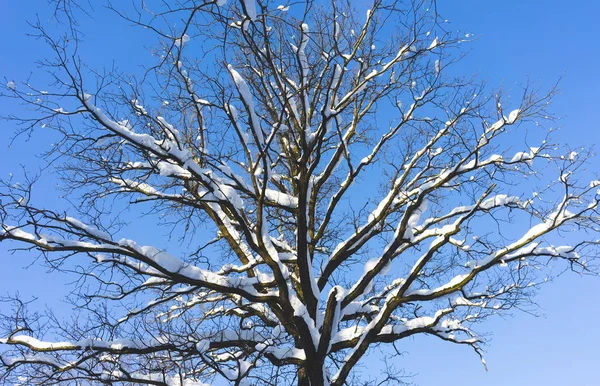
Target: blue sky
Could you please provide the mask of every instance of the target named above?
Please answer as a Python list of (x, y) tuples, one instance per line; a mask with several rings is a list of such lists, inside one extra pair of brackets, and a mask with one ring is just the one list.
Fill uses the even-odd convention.
[[(555, 136), (555, 142), (567, 143), (573, 147), (594, 145), (600, 141), (600, 133), (595, 115), (598, 110), (600, 87), (598, 41), (600, 26), (596, 19), (600, 11), (600, 3), (592, 0), (579, 1), (575, 7), (558, 0), (540, 1), (501, 1), (463, 0), (459, 2), (440, 2), (439, 9), (451, 28), (476, 35), (477, 39), (469, 45), (470, 55), (457, 66), (464, 75), (476, 73), (480, 79), (505, 88), (518, 90), (518, 85), (530, 80), (535, 84), (549, 87), (562, 77), (560, 85), (561, 92), (554, 100), (552, 111), (562, 118), (557, 124), (562, 128)], [(402, 342), (398, 348), (408, 353), (397, 363), (415, 376), (414, 381), (423, 386), (446, 384), (475, 385), (533, 385), (562, 386), (567, 385), (594, 386), (598, 384), (596, 367), (600, 360), (597, 348), (600, 344), (600, 330), (594, 327), (600, 316), (599, 300), (600, 279), (578, 277), (572, 274), (563, 276), (543, 289), (537, 298), (540, 313), (546, 316), (538, 318), (516, 311), (512, 318), (489, 320), (478, 330), (491, 332), (492, 343), (486, 348), (489, 371), (484, 370), (475, 354), (464, 348), (422, 337)], [(43, 0), (1, 2), (0, 10), (4, 16), (0, 28), (0, 79), (20, 81), (36, 70), (34, 61), (43, 57), (46, 52), (41, 43), (25, 36), (30, 30), (24, 20), (33, 20), (37, 9), (43, 16), (47, 1)], [(27, 271), (19, 269), (32, 261), (26, 254), (8, 255), (3, 245), (0, 249), (0, 293), (12, 292), (18, 287), (24, 295), (42, 294), (40, 301), (62, 309), (67, 307), (56, 301), (55, 293), (64, 292), (64, 278), (35, 267)], [(89, 35), (87, 55), (96, 63), (110, 64), (114, 59), (125, 68), (135, 68), (135, 57), (144, 53), (137, 34), (123, 35), (122, 26), (109, 24), (98, 19), (94, 21), (94, 29), (102, 33)], [(6, 144), (15, 127), (0, 121), (0, 175), (4, 178), (11, 172), (19, 173), (21, 163), (33, 171), (39, 163), (33, 155), (48, 147), (52, 139), (45, 132), (28, 143), (21, 138), (9, 149)], [(57, 202), (50, 175), (41, 180), (42, 193), (37, 197), (38, 202), (49, 207)], [(2, 100), (1, 113), (16, 107)], [(590, 168), (597, 170), (597, 159)]]

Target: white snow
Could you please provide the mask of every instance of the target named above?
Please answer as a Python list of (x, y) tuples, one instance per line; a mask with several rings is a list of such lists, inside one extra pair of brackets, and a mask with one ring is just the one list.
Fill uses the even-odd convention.
[(298, 204), (298, 200), (296, 197), (271, 189), (265, 189), (265, 198), (269, 201), (273, 202), (279, 205), (291, 208), (297, 208)]
[(427, 209), (428, 202), (424, 199), (419, 206), (413, 212), (408, 219), (406, 228), (405, 237), (412, 239), (420, 219), (422, 215)]
[(507, 122), (507, 123), (512, 124), (519, 118), (519, 115), (521, 111), (520, 109), (516, 109), (512, 111), (511, 111), (508, 117)]
[(433, 289), (420, 289), (408, 291), (405, 294), (405, 296), (428, 296), (432, 294), (439, 293), (447, 290), (459, 284), (465, 280), (470, 274), (461, 274), (457, 275), (445, 284)]
[(433, 49), (439, 45), (439, 41), (437, 36), (432, 42), (428, 48), (428, 50), (432, 50)]
[(245, 6), (246, 15), (252, 20), (256, 20), (257, 16), (256, 4), (255, 0), (243, 0), (244, 8)]
[(187, 178), (191, 178), (191, 173), (187, 170), (178, 165), (165, 161), (161, 161), (156, 164), (156, 166), (158, 169), (161, 176), (169, 177), (173, 176)]
[(190, 36), (186, 34), (184, 34), (181, 38), (177, 38), (174, 43), (177, 47), (181, 47), (184, 44), (190, 41)]
[(570, 161), (574, 161), (578, 155), (579, 154), (575, 151), (571, 151), (573, 152), (569, 153), (568, 158)]
[(271, 346), (266, 348), (265, 351), (270, 353), (274, 355), (278, 359), (286, 359), (286, 358), (303, 360), (307, 359), (304, 350), (289, 346), (282, 345), (280, 346)]
[(304, 22), (301, 27), (302, 29), (302, 33), (301, 42), (297, 52), (299, 59), (301, 65), (302, 77), (304, 84), (306, 84), (308, 80), (307, 78), (308, 74), (308, 62), (305, 50), (308, 43), (308, 38), (309, 26)]
[[(246, 81), (243, 78), (231, 65), (228, 65), (229, 72), (230, 72), (242, 99), (248, 108), (250, 119), (251, 128), (256, 138), (258, 147), (264, 145), (264, 138), (258, 118), (255, 111), (255, 107), (251, 92)], [(233, 116), (233, 111), (231, 111), (231, 105), (230, 110)]]
[(76, 227), (81, 229), (94, 237), (101, 239), (108, 240), (112, 240), (109, 234), (98, 229), (94, 227), (88, 225), (72, 217), (66, 216), (65, 220)]
[(237, 191), (237, 190), (230, 186), (226, 185), (221, 185), (220, 187), (220, 191), (225, 197), (236, 209), (241, 210), (244, 208), (243, 201), (240, 197)]
[(87, 339), (71, 342), (53, 342), (41, 341), (32, 337), (24, 335), (17, 335), (7, 339), (0, 339), (0, 343), (5, 343), (8, 341), (25, 345), (40, 350), (62, 350), (75, 349), (96, 348), (100, 349), (105, 348), (115, 350), (123, 350), (127, 348), (143, 348), (149, 346), (143, 342), (124, 339), (109, 341), (104, 341), (91, 339)]

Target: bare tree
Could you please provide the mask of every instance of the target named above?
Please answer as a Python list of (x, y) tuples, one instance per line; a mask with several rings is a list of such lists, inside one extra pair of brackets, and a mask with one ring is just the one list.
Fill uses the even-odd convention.
[[(279, 6), (266, 0), (223, 1), (181, 0), (142, 2), (133, 7), (111, 8), (117, 16), (156, 35), (153, 64), (139, 76), (91, 69), (79, 56), (81, 13), (86, 10), (64, 0), (56, 3), (57, 17), (63, 19), (66, 33), (59, 39), (37, 24), (36, 31), (56, 55), (43, 61), (55, 81), (50, 91), (25, 83), (9, 82), (2, 93), (34, 109), (36, 113), (8, 115), (28, 135), (41, 124), (60, 132), (62, 140), (45, 156), (59, 169), (70, 200), (76, 204), (70, 214), (37, 206), (29, 199), (32, 185), (3, 181), (0, 209), (0, 241), (14, 241), (19, 248), (38, 251), (52, 268), (70, 273), (78, 280), (73, 301), (79, 312), (68, 323), (53, 315), (31, 312), (21, 298), (6, 299), (13, 308), (3, 316), (2, 380), (11, 385), (93, 384), (202, 385), (223, 378), (236, 385), (301, 385), (398, 384), (402, 379), (391, 367), (378, 378), (361, 379), (356, 365), (374, 348), (423, 333), (473, 348), (480, 356), (482, 339), (471, 327), (486, 317), (526, 306), (552, 265), (592, 274), (598, 228), (598, 181), (583, 184), (577, 175), (588, 155), (562, 151), (549, 142), (546, 108), (554, 90), (542, 95), (526, 86), (518, 104), (504, 112), (502, 94), (444, 71), (458, 58), (457, 47), (469, 38), (446, 31), (433, 1), (374, 1), (369, 10), (354, 9), (350, 1), (336, 0), (326, 4), (308, 1)], [(127, 237), (129, 226), (172, 228), (173, 245), (143, 245)], [(146, 217), (119, 216), (117, 208), (142, 206)], [(528, 126), (539, 143), (534, 147), (521, 140)], [(531, 196), (534, 185), (543, 189)]]

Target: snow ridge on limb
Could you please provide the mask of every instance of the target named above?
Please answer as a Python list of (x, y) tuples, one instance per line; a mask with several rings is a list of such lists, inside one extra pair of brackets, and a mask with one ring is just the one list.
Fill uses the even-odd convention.
[[(228, 291), (256, 299), (263, 296), (252, 287), (259, 283), (256, 278), (230, 277), (220, 275), (211, 271), (202, 269), (181, 260), (153, 246), (140, 246), (134, 240), (124, 239), (116, 241), (99, 236), (109, 236), (91, 227), (69, 217), (62, 219), (55, 217), (47, 217), (47, 219), (57, 221), (53, 226), (73, 235), (78, 235), (68, 228), (61, 229), (61, 223), (74, 224), (77, 229), (86, 230), (87, 236), (95, 242), (68, 239), (48, 234), (42, 234), (38, 235), (27, 232), (20, 228), (3, 224), (0, 233), (0, 238), (28, 242), (35, 245), (39, 249), (45, 251), (73, 251), (96, 254), (110, 253), (124, 256), (120, 259), (111, 259), (110, 262), (117, 262), (126, 266), (134, 267), (143, 274), (161, 277), (181, 277), (183, 282), (203, 287)], [(95, 260), (101, 263), (107, 260), (99, 258)]]
[(255, 111), (255, 107), (252, 95), (247, 83), (239, 73), (234, 69), (232, 65), (228, 65), (228, 69), (239, 92), (241, 98), (245, 106), (250, 118), (250, 126), (257, 146), (260, 150), (264, 145), (264, 136), (257, 116)]

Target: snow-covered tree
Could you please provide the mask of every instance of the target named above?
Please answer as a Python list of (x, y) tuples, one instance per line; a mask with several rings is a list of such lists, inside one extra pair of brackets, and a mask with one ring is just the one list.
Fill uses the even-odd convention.
[[(27, 82), (8, 81), (2, 93), (35, 110), (30, 114), (10, 112), (8, 120), (20, 124), (18, 132), (33, 135), (40, 125), (60, 133), (60, 140), (46, 156), (59, 171), (72, 211), (52, 210), (30, 199), (32, 184), (3, 180), (0, 208), (0, 240), (21, 249), (38, 251), (47, 265), (74, 276), (76, 313), (67, 323), (57, 316), (29, 311), (26, 300), (11, 298), (12, 309), (3, 308), (1, 377), (7, 384), (202, 385), (225, 380), (234, 385), (345, 385), (399, 383), (393, 370), (363, 380), (355, 367), (377, 348), (423, 333), (473, 348), (480, 356), (482, 339), (471, 327), (483, 319), (526, 304), (537, 287), (555, 267), (591, 273), (598, 231), (599, 181), (583, 183), (578, 175), (588, 156), (560, 148), (550, 143), (546, 108), (553, 91), (543, 95), (526, 87), (520, 99), (511, 102), (468, 79), (452, 76), (450, 68), (469, 36), (448, 32), (432, 1), (374, 1), (367, 11), (348, 0), (291, 2), (280, 6), (267, 0), (172, 0), (137, 2), (137, 6), (116, 5), (114, 15), (155, 36), (152, 65), (135, 75), (93, 69), (78, 53), (86, 43), (79, 31), (93, 12), (64, 0), (55, 3), (66, 32), (60, 39), (37, 24), (37, 33), (55, 53), (42, 63), (52, 76), (52, 84), (44, 87)], [(134, 229), (163, 227), (173, 238), (151, 246), (127, 235)], [(144, 210), (144, 217), (120, 213), (127, 208)]]

